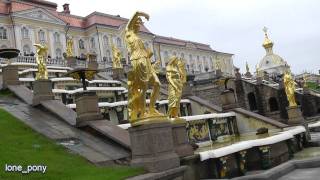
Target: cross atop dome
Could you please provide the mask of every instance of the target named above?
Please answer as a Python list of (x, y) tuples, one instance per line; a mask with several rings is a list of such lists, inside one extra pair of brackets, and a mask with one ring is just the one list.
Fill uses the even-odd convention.
[(265, 38), (263, 43), (263, 47), (267, 49), (267, 48), (271, 48), (273, 46), (273, 42), (268, 38), (268, 34), (267, 33), (268, 29), (269, 28), (265, 27), (264, 26), (263, 31), (265, 34)]

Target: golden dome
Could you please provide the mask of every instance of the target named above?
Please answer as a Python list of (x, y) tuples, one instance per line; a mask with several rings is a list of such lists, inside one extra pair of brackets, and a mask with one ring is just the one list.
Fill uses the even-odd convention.
[(261, 45), (265, 48), (269, 48), (273, 46), (273, 42), (268, 38), (267, 29), (268, 28), (264, 27), (263, 30), (265, 34), (265, 38), (263, 44)]

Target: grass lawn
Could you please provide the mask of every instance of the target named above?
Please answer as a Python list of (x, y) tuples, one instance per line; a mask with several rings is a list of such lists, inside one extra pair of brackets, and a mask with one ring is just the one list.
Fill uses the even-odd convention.
[(0, 90), (0, 97), (11, 96), (14, 94), (9, 90), (7, 89), (5, 90)]
[[(97, 180), (101, 179), (106, 180), (113, 180), (124, 179), (127, 177), (137, 175), (143, 173), (142, 169), (128, 167), (124, 166), (102, 167), (97, 167), (78, 155), (70, 153), (61, 145), (56, 144), (55, 142), (34, 131), (30, 128), (14, 117), (9, 113), (2, 109), (0, 109), (0, 180), (13, 179), (31, 179), (29, 180), (42, 179), (48, 180), (55, 179), (62, 180), (66, 179), (87, 180)], [(23, 174), (20, 172), (5, 172), (5, 164), (20, 165), (26, 170), (27, 165), (46, 165), (47, 169), (45, 173), (39, 172), (34, 172), (27, 174)]]

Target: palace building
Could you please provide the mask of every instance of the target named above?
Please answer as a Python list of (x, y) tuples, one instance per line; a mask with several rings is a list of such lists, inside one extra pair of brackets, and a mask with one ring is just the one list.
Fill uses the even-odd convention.
[[(9, 0), (0, 2), (0, 48), (6, 48), (13, 47), (19, 49), (21, 53), (20, 56), (30, 56), (34, 55), (35, 51), (34, 43), (46, 43), (49, 49), (48, 54), (51, 58), (62, 59), (66, 48), (66, 37), (73, 37), (74, 55), (80, 58), (85, 56), (89, 52), (97, 54), (97, 61), (106, 65), (111, 65), (112, 59), (111, 47), (110, 40), (121, 50), (123, 57), (123, 62), (129, 63), (129, 58), (126, 46), (123, 38), (124, 32), (128, 19), (119, 16), (115, 16), (98, 12), (94, 12), (84, 17), (72, 15), (69, 8), (69, 4), (64, 4), (62, 13), (57, 11), (57, 4), (52, 2), (39, 0)], [(182, 57), (186, 62), (186, 68), (188, 72), (196, 74), (210, 72), (215, 70), (214, 65), (218, 60), (221, 67), (221, 71), (229, 75), (233, 75), (233, 54), (218, 52), (212, 49), (210, 45), (160, 36), (149, 31), (145, 26), (140, 29), (140, 36), (144, 41), (145, 45), (155, 52), (153, 62), (157, 59), (161, 59), (161, 64), (164, 68), (170, 56), (175, 55)]]

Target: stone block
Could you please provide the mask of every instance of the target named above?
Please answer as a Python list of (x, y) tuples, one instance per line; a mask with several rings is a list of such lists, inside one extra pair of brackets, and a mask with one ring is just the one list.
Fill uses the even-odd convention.
[(32, 105), (35, 106), (39, 104), (40, 104), (41, 101), (49, 100), (53, 100), (54, 98), (54, 96), (52, 92), (52, 81), (47, 79), (42, 79), (44, 80), (38, 80), (34, 81), (33, 86), (33, 95)]
[(88, 64), (88, 69), (90, 69), (97, 70), (98, 68), (98, 63), (95, 61), (89, 61)]
[(100, 111), (98, 105), (98, 97), (95, 92), (84, 91), (77, 94), (76, 95), (76, 113), (77, 111), (76, 126), (78, 127), (85, 126), (88, 124), (85, 122), (95, 120), (99, 120), (103, 119), (103, 117), (100, 113)]
[(173, 137), (172, 132), (172, 126), (170, 122), (164, 122), (162, 123), (155, 123), (136, 126), (129, 128), (130, 140), (131, 143), (132, 157), (131, 165), (133, 166), (144, 167), (147, 171), (152, 172), (159, 172), (178, 167), (180, 166), (179, 157), (174, 151)]
[(234, 108), (238, 107), (237, 106), (237, 104), (234, 92), (233, 92), (229, 90), (227, 90), (223, 91), (220, 95), (220, 102), (222, 106), (223, 109), (226, 110)]
[(2, 79), (3, 85), (2, 87), (5, 89), (10, 85), (18, 85), (20, 84), (19, 79), (18, 70), (18, 66), (14, 65), (9, 65), (2, 67), (2, 75), (3, 81)]
[(77, 59), (74, 57), (66, 57), (67, 65), (68, 67), (75, 68), (77, 67)]
[(173, 123), (172, 126), (173, 142), (175, 151), (179, 157), (192, 156), (194, 153), (192, 146), (189, 144), (187, 134), (186, 127), (186, 123), (184, 120), (183, 122), (177, 123)]
[(304, 121), (304, 116), (303, 118), (301, 110), (297, 107), (289, 107), (288, 109), (287, 107), (288, 119), (288, 124), (291, 125), (298, 125), (303, 123)]
[(112, 71), (112, 78), (116, 80), (122, 79), (125, 78), (124, 73), (124, 69), (122, 68), (113, 68)]

